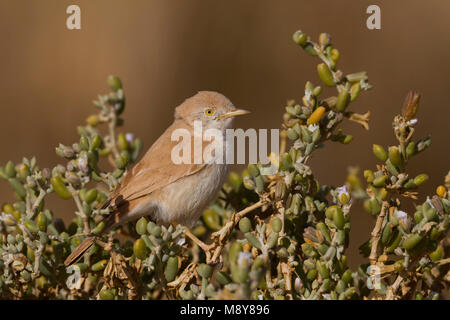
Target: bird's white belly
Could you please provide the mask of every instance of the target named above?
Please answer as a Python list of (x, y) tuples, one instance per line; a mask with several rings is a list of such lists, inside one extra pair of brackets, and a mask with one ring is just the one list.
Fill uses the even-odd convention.
[(220, 190), (228, 173), (228, 166), (224, 164), (216, 164), (214, 163), (201, 170), (201, 171), (192, 175), (181, 179), (161, 190), (161, 197), (165, 199), (159, 204), (159, 208), (153, 213), (156, 220), (163, 223), (174, 222), (180, 223), (184, 225), (191, 226), (197, 221), (203, 211), (212, 201)]

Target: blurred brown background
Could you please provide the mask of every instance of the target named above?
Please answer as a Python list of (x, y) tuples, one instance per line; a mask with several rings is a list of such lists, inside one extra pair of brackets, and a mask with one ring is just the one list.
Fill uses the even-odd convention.
[[(450, 108), (448, 101), (450, 64), (450, 2), (441, 0), (353, 1), (259, 0), (233, 1), (187, 0), (183, 1), (151, 0), (70, 0), (0, 0), (0, 133), (1, 137), (0, 164), (4, 165), (8, 160), (19, 161), (25, 156), (36, 156), (41, 167), (52, 167), (60, 160), (53, 151), (59, 142), (70, 144), (77, 139), (76, 128), (94, 110), (91, 103), (98, 93), (107, 93), (106, 78), (110, 73), (122, 77), (127, 100), (124, 132), (132, 131), (142, 138), (147, 149), (172, 121), (174, 107), (199, 90), (214, 90), (224, 93), (238, 106), (252, 110), (252, 114), (237, 121), (237, 127), (278, 128), (287, 98), (301, 98), (305, 81), (320, 82), (316, 73), (318, 59), (310, 57), (292, 42), (291, 34), (300, 28), (315, 39), (320, 32), (329, 32), (341, 53), (340, 68), (347, 73), (366, 70), (374, 89), (361, 95), (352, 110), (363, 112), (371, 110), (371, 129), (368, 133), (354, 123), (345, 124), (345, 131), (355, 136), (354, 142), (346, 147), (333, 142), (313, 156), (313, 168), (322, 184), (342, 185), (347, 174), (347, 166), (356, 164), (363, 168), (373, 168), (376, 162), (371, 150), (372, 142), (384, 145), (395, 142), (391, 127), (392, 118), (400, 109), (405, 95), (411, 87), (423, 93), (416, 138), (431, 134), (433, 138), (433, 147), (414, 159), (410, 167), (411, 174), (426, 172), (432, 177), (422, 190), (431, 195), (449, 170), (449, 130)], [(360, 261), (356, 256), (358, 245), (366, 239), (373, 225), (372, 218), (356, 206), (352, 218), (352, 265)], [(66, 30), (66, 9), (71, 3), (81, 6), (82, 30)], [(366, 9), (371, 3), (381, 6), (382, 29), (371, 31), (366, 28)], [(54, 199), (47, 202), (58, 216), (71, 217), (74, 209), (72, 203)], [(3, 180), (0, 184), (1, 202), (13, 200), (9, 187)]]

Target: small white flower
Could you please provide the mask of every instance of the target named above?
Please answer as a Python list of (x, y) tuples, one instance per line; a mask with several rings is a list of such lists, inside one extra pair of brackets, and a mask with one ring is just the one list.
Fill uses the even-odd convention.
[(323, 298), (327, 300), (331, 300), (331, 295), (329, 294), (322, 294)]
[(250, 252), (240, 252), (237, 260), (238, 264), (239, 265), (243, 265), (245, 262), (245, 265), (249, 265), (250, 264), (251, 254)]
[(15, 219), (13, 215), (8, 213), (2, 212), (1, 211), (0, 220), (1, 221), (5, 221), (6, 219), (15, 221)]
[(176, 241), (176, 245), (177, 244), (180, 246), (184, 245), (185, 241), (185, 238), (180, 238)]
[(130, 143), (133, 141), (134, 137), (133, 133), (126, 133), (125, 138), (126, 136), (126, 140)]
[(81, 156), (77, 159), (77, 163), (79, 168), (83, 173), (87, 173), (89, 169), (88, 166), (88, 162), (87, 155), (83, 157)]
[(349, 196), (349, 193), (346, 186), (344, 185), (345, 186), (338, 187), (336, 190), (337, 194), (338, 192), (338, 197), (339, 197), (343, 194), (347, 194), (345, 195)]
[(298, 277), (297, 277), (294, 282), (294, 287), (297, 292), (300, 293), (300, 291), (303, 286), (303, 284), (300, 278)]
[(308, 130), (311, 132), (313, 132), (318, 129), (319, 129), (319, 125), (315, 124), (311, 124), (308, 126)]
[(312, 91), (310, 90), (305, 89), (305, 98), (309, 100), (310, 98), (311, 100), (312, 95)]
[(406, 212), (399, 210), (398, 210), (396, 214), (398, 219), (400, 219), (398, 220), (404, 224), (408, 223), (407, 222), (408, 214)]
[(418, 122), (418, 119), (412, 119), (408, 121), (407, 124), (412, 127), (416, 126)]

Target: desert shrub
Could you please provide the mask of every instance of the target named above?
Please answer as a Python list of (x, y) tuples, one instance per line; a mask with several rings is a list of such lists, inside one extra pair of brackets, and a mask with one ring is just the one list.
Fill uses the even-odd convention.
[[(271, 165), (279, 168), (277, 174), (264, 174), (262, 164), (251, 164), (242, 173), (232, 172), (218, 197), (191, 230), (181, 225), (161, 226), (142, 218), (104, 236), (77, 264), (66, 268), (63, 261), (87, 235), (100, 233), (104, 225), (102, 217), (109, 214), (109, 209), (99, 209), (141, 151), (142, 141), (118, 130), (123, 122), (125, 98), (120, 79), (113, 76), (107, 78), (111, 93), (99, 97), (94, 103), (98, 111), (87, 118), (86, 125), (78, 127), (79, 141), (69, 145), (60, 144), (55, 151), (62, 161), (52, 169), (39, 167), (35, 158), (7, 164), (0, 168), (0, 177), (11, 184), (16, 202), (3, 204), (0, 225), (0, 297), (6, 299), (280, 299), (437, 299), (449, 280), (448, 259), (444, 257), (448, 247), (450, 173), (437, 191), (411, 213), (404, 210), (408, 202), (417, 199), (418, 188), (428, 180), (426, 173), (411, 177), (406, 171), (408, 162), (431, 145), (431, 137), (413, 140), (420, 95), (412, 90), (407, 96), (400, 114), (393, 119), (395, 142), (392, 146), (373, 145), (373, 153), (381, 162), (376, 168), (364, 170), (361, 178), (357, 169), (352, 170), (341, 187), (320, 185), (308, 164), (312, 153), (327, 143), (351, 144), (352, 137), (338, 128), (343, 121), (353, 121), (368, 129), (369, 112), (362, 114), (352, 111), (360, 94), (371, 88), (366, 72), (347, 74), (337, 68), (340, 53), (331, 43), (329, 34), (322, 33), (315, 43), (303, 32), (297, 30), (292, 39), (309, 54), (321, 60), (317, 67), (318, 75), (325, 86), (337, 90), (333, 95), (324, 98), (321, 87), (307, 81), (301, 101), (287, 101), (282, 118), (280, 155), (270, 155)], [(355, 270), (349, 269), (346, 253), (349, 242), (351, 208), (355, 201), (362, 201), (364, 209), (374, 218), (373, 231), (359, 249), (368, 262)], [(76, 203), (77, 211), (68, 226), (45, 205), (45, 198), (52, 193)]]

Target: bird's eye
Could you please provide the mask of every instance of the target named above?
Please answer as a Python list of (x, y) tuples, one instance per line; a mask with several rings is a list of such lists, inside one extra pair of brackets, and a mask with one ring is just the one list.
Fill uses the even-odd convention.
[(205, 110), (205, 115), (210, 116), (214, 115), (215, 111), (211, 108), (209, 108)]

